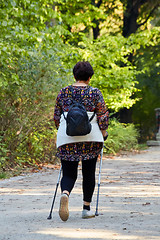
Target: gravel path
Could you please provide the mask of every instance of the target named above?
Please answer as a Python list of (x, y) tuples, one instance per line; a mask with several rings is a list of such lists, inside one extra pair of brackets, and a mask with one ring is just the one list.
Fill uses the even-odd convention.
[[(110, 158), (104, 158), (101, 176), (101, 181), (99, 205), (99, 216), (91, 219), (81, 219), (82, 204), (81, 175), (81, 167), (79, 167), (79, 175), (74, 189), (70, 197), (69, 210), (70, 208), (70, 216), (67, 222), (62, 222), (59, 217), (58, 212), (60, 196), (60, 187), (58, 190), (52, 220), (47, 220), (49, 213), (55, 188), (57, 181), (59, 170), (47, 168), (45, 171), (17, 177), (6, 180), (0, 180), (0, 240), (62, 240), (90, 239), (107, 240), (151, 240), (153, 239), (160, 240), (160, 147), (150, 147), (149, 149), (139, 153)], [(95, 210), (96, 200), (96, 190), (92, 205), (92, 210)], [(99, 164), (97, 164), (97, 180), (98, 176)]]

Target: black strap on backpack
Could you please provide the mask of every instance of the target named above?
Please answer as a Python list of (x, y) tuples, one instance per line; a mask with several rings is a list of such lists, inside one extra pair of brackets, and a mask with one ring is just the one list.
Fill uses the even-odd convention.
[(95, 111), (93, 114), (89, 119), (88, 116), (88, 115), (84, 105), (83, 106), (82, 101), (85, 95), (89, 94), (90, 86), (88, 89), (86, 93), (84, 93), (83, 97), (80, 97), (80, 100), (77, 102), (74, 98), (74, 92), (72, 86), (70, 86), (70, 88), (72, 95), (73, 105), (72, 103), (67, 114), (67, 118), (64, 113), (65, 112), (62, 112), (65, 120), (66, 120), (66, 124), (67, 126), (66, 131), (67, 135), (72, 136), (82, 136), (90, 133), (92, 127), (90, 123), (93, 119), (95, 115)]

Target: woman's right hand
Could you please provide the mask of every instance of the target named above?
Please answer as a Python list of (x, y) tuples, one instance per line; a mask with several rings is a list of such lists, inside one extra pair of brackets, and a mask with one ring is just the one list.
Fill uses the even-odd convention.
[(108, 136), (108, 132), (105, 130), (101, 130), (104, 140), (105, 142), (107, 140)]

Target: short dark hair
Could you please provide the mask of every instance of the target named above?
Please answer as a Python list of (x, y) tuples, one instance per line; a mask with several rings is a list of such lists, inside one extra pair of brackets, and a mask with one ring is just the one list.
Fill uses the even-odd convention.
[(73, 71), (74, 76), (76, 80), (82, 80), (87, 81), (89, 78), (90, 76), (91, 78), (94, 73), (93, 69), (91, 65), (88, 61), (84, 62), (86, 61), (81, 62), (81, 61), (79, 62), (74, 66)]

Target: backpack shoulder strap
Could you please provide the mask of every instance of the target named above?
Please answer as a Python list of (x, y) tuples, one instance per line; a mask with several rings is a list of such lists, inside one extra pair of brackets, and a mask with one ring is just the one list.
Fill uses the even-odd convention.
[(66, 118), (63, 110), (62, 109), (62, 113), (65, 120), (66, 120)]
[(89, 121), (91, 122), (93, 119), (96, 113), (95, 114), (95, 110), (93, 114), (90, 118)]
[[(95, 111), (94, 111), (92, 116), (90, 117), (89, 121), (91, 122), (93, 119), (96, 113)], [(90, 85), (86, 92), (88, 95), (91, 88)], [(85, 95), (84, 93), (84, 95), (83, 98)]]
[[(75, 101), (73, 98), (73, 96), (74, 94), (72, 85), (71, 84), (68, 88), (70, 91), (71, 89), (72, 97), (73, 101)], [(62, 113), (65, 120), (67, 119), (65, 115), (63, 110), (62, 109)]]
[[(72, 98), (73, 96), (73, 89), (71, 84), (68, 89), (71, 90), (72, 94)], [(66, 116), (65, 115), (63, 110), (62, 109), (62, 113), (65, 120), (67, 120)], [(74, 100), (74, 99), (73, 98), (73, 100)]]

